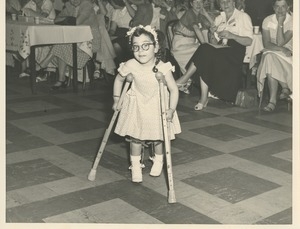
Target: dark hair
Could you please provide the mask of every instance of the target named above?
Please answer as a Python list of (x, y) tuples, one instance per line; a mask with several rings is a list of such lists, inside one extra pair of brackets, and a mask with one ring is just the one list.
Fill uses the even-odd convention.
[(131, 45), (134, 37), (138, 37), (142, 35), (143, 34), (148, 36), (151, 40), (151, 41), (155, 42), (155, 39), (152, 33), (149, 32), (143, 28), (137, 27), (133, 33), (130, 38), (130, 43)]
[(293, 0), (273, 0), (273, 7), (277, 1), (285, 1), (289, 7), (292, 7), (293, 3)]
[(123, 7), (125, 6), (125, 4), (123, 0), (110, 0), (110, 2), (118, 6)]

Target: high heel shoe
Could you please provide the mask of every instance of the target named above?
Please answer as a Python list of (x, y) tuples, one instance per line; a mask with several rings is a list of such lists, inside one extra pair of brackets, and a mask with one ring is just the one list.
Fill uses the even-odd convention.
[(57, 90), (61, 88), (66, 88), (68, 84), (68, 81), (66, 80), (64, 81), (58, 81), (50, 88), (53, 90)]
[(194, 110), (198, 111), (202, 110), (206, 107), (208, 103), (208, 98), (204, 104), (199, 101), (194, 107)]

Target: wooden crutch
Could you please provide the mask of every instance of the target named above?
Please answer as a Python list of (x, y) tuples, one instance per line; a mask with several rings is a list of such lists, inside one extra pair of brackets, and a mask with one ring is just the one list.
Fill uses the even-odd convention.
[(126, 82), (123, 89), (119, 100), (117, 106), (116, 110), (115, 110), (111, 120), (108, 127), (105, 131), (104, 136), (98, 151), (94, 162), (91, 170), (88, 176), (88, 180), (93, 181), (95, 180), (96, 176), (96, 170), (97, 168), (103, 153), (110, 134), (113, 126), (121, 108), (125, 95), (128, 89), (130, 84), (133, 80), (133, 78), (132, 74), (128, 74), (126, 78)]
[(172, 165), (171, 154), (170, 133), (170, 121), (167, 121), (166, 116), (166, 111), (169, 107), (169, 103), (167, 93), (167, 89), (164, 83), (164, 77), (162, 73), (161, 72), (157, 72), (155, 77), (159, 80), (160, 96), (160, 100), (162, 116), (163, 132), (164, 138), (165, 152), (166, 156), (167, 172), (169, 189), (168, 196), (168, 202), (171, 203), (176, 203), (175, 191), (174, 189), (173, 178)]

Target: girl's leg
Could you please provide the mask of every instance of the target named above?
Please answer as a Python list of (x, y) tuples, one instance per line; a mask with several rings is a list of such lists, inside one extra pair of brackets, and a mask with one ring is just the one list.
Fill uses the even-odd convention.
[(201, 110), (207, 106), (208, 98), (208, 88), (207, 84), (203, 81), (201, 77), (200, 76), (200, 80), (201, 96), (199, 102), (195, 105), (194, 109), (197, 110)]
[(155, 145), (155, 155), (153, 159), (153, 164), (150, 173), (151, 176), (160, 176), (161, 172), (162, 172), (163, 164), (163, 146), (162, 142), (156, 142)]
[(278, 85), (278, 81), (271, 76), (272, 75), (267, 74), (268, 84), (269, 91), (270, 95), (270, 99), (269, 102), (265, 108), (264, 106), (264, 110), (267, 111), (271, 112), (272, 111), (275, 109), (277, 100), (276, 101)]
[(132, 178), (132, 182), (138, 182), (136, 183), (142, 182), (142, 166), (140, 160), (141, 160), (141, 156), (142, 144), (140, 143), (136, 143), (132, 141), (130, 143), (130, 152), (131, 168)]
[(192, 62), (187, 70), (185, 74), (178, 79), (176, 81), (177, 85), (182, 85), (186, 83), (187, 83), (187, 82), (192, 76), (196, 71), (197, 69), (193, 62)]

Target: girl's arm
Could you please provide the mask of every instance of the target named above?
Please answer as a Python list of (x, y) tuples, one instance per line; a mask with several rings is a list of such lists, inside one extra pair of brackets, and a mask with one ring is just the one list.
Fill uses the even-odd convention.
[(113, 98), (114, 102), (113, 107), (112, 107), (114, 111), (116, 110), (118, 102), (120, 98), (121, 94), (124, 81), (126, 78), (127, 77), (123, 77), (119, 74), (118, 74), (115, 79), (114, 81), (113, 92)]
[(175, 112), (178, 103), (179, 95), (179, 91), (176, 83), (170, 70), (165, 76), (165, 81), (166, 79), (168, 89), (170, 94), (170, 99), (169, 110), (167, 110), (167, 120), (172, 120), (174, 112)]

